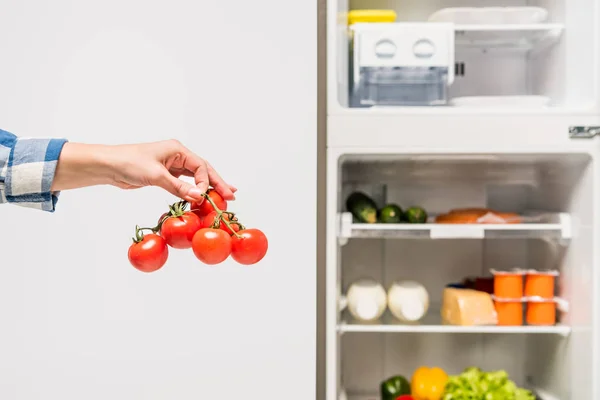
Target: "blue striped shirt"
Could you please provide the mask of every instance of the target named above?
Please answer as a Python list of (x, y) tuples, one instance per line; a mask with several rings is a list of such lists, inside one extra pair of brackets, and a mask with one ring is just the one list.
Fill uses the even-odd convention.
[(22, 206), (53, 212), (58, 198), (59, 192), (50, 192), (59, 157), (66, 140), (62, 139), (21, 138), (0, 129), (0, 203), (11, 203)]

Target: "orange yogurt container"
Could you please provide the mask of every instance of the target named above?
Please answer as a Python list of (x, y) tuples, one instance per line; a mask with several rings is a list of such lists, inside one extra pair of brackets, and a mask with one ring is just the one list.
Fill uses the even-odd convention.
[(539, 297), (547, 299), (550, 299), (554, 297), (555, 285), (555, 278), (559, 275), (558, 271), (552, 270), (543, 270), (539, 271), (535, 270), (526, 271), (525, 280), (524, 295), (527, 297)]
[(490, 270), (494, 277), (494, 295), (499, 298), (506, 299), (522, 299), (524, 290), (523, 287), (523, 277), (525, 273), (522, 269), (514, 269), (512, 270), (504, 271)]
[(497, 314), (498, 321), (497, 325), (502, 326), (518, 326), (523, 325), (523, 307), (524, 299), (509, 299), (499, 298), (495, 296), (492, 296)]
[(547, 326), (556, 325), (556, 315), (557, 301), (553, 298), (546, 299), (537, 297), (527, 298), (526, 315), (526, 321), (528, 325)]

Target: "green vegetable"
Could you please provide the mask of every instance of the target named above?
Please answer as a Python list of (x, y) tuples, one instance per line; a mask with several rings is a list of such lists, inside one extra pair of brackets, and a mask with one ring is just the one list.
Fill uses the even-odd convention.
[(347, 198), (346, 203), (347, 210), (351, 213), (356, 221), (362, 223), (375, 223), (377, 220), (377, 208), (375, 202), (369, 197), (365, 194), (361, 192), (354, 192)]
[(398, 375), (397, 376), (393, 376), (380, 383), (381, 400), (395, 400), (401, 395), (406, 395), (411, 394), (410, 384), (406, 378), (402, 376)]
[(536, 400), (535, 395), (526, 389), (518, 388), (514, 382), (509, 379), (507, 372), (503, 370), (490, 372), (484, 372), (474, 366), (466, 369), (459, 375), (449, 377), (442, 400), (532, 400)]
[(380, 210), (379, 215), (379, 221), (383, 223), (399, 223), (402, 221), (403, 213), (402, 209), (398, 206), (394, 204), (388, 204)]
[(425, 210), (423, 208), (414, 206), (407, 209), (404, 215), (404, 217), (408, 223), (426, 223), (427, 219), (427, 214)]

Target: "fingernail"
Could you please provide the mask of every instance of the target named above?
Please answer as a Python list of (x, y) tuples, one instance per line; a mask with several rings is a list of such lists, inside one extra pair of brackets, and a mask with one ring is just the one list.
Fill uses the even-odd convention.
[(188, 194), (189, 196), (198, 200), (202, 198), (203, 193), (200, 189), (196, 187), (193, 187), (189, 189)]

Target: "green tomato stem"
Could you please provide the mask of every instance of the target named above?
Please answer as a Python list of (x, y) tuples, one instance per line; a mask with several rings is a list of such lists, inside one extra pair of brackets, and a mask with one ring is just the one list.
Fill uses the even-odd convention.
[(144, 237), (143, 230), (150, 230), (154, 232), (152, 228), (142, 228), (137, 225), (136, 224), (135, 232), (135, 236), (133, 239), (134, 243), (138, 243), (142, 241)]
[(238, 239), (242, 238), (242, 236), (237, 233), (232, 227), (228, 220), (227, 219), (223, 217), (223, 211), (221, 211), (207, 193), (204, 193), (203, 196), (210, 204), (217, 213), (219, 218), (227, 227)]

